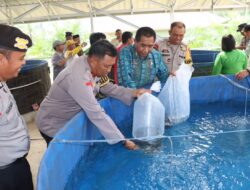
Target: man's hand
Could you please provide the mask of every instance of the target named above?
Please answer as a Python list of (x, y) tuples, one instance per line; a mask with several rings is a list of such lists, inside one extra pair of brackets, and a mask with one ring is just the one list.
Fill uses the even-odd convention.
[(239, 80), (241, 80), (248, 76), (249, 74), (250, 73), (246, 70), (245, 70), (241, 71), (242, 72), (237, 73), (235, 77)]
[(145, 93), (150, 93), (151, 95), (151, 90), (145, 89), (136, 89), (138, 90), (134, 90), (133, 95), (133, 97), (138, 97)]
[(176, 71), (171, 71), (169, 74), (172, 76), (176, 76)]
[(129, 140), (126, 140), (124, 145), (127, 149), (131, 150), (135, 150), (138, 149), (137, 145), (133, 142)]

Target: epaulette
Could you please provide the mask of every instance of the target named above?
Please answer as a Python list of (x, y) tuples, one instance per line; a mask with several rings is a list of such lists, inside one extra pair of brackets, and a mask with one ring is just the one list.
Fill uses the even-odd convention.
[(110, 81), (108, 76), (104, 76), (106, 77), (101, 77), (99, 81), (98, 82), (101, 88), (102, 87), (103, 87), (109, 83)]

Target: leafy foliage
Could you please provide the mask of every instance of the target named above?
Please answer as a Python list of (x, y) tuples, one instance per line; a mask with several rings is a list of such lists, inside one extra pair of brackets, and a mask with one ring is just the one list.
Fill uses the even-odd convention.
[[(52, 48), (52, 44), (54, 40), (65, 40), (65, 32), (70, 31), (76, 34), (80, 34), (82, 41), (88, 42), (90, 31), (90, 26), (83, 26), (80, 20), (65, 20), (63, 21), (59, 21), (30, 24), (23, 24), (17, 26), (27, 33), (32, 37), (34, 45), (28, 52), (28, 57), (31, 58), (33, 57), (38, 58), (50, 58), (54, 52)], [(184, 41), (189, 44), (190, 47), (194, 49), (207, 49), (220, 50), (221, 44), (221, 39), (223, 35), (230, 34), (234, 35), (238, 45), (242, 37), (240, 33), (236, 32), (237, 26), (241, 23), (248, 22), (249, 24), (250, 20), (249, 13), (246, 11), (224, 11), (222, 12), (215, 12), (215, 14), (225, 19), (223, 23), (216, 22), (204, 27), (187, 28), (187, 29)], [(163, 29), (161, 30), (157, 30), (157, 35), (164, 37), (168, 36), (168, 29)], [(109, 39), (114, 36), (112, 28), (110, 33), (106, 34)], [(135, 35), (135, 31), (130, 31), (133, 32)]]

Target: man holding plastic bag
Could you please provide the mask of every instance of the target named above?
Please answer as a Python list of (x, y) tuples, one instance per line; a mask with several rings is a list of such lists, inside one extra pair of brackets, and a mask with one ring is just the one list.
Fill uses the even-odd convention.
[(187, 120), (190, 114), (190, 104), (189, 83), (193, 70), (194, 70), (191, 64), (192, 63), (191, 54), (189, 49), (187, 45), (182, 42), (185, 34), (185, 24), (181, 22), (173, 22), (171, 25), (169, 35), (170, 33), (170, 38), (159, 41), (157, 45), (159, 50), (162, 54), (163, 59), (169, 70), (170, 76), (167, 81), (160, 94), (159, 93), (159, 98), (165, 108), (165, 120), (167, 125), (173, 125)]
[(178, 70), (176, 71), (175, 76), (171, 75), (168, 79), (158, 97), (164, 106), (165, 108), (165, 117), (166, 125), (172, 125), (183, 122), (188, 119), (188, 118), (190, 114), (190, 101), (189, 86), (189, 82), (194, 68), (187, 64), (182, 64)]
[(173, 22), (171, 25), (169, 33), (170, 37), (166, 39), (163, 39), (157, 42), (158, 50), (161, 52), (164, 63), (166, 64), (170, 73), (170, 74), (175, 75), (175, 73), (183, 63), (189, 64), (192, 62), (190, 50), (188, 46), (182, 42), (182, 41), (184, 37), (186, 28), (184, 23), (180, 22)]
[[(83, 110), (91, 122), (98, 128), (100, 132), (107, 140), (108, 144), (114, 144), (123, 141), (124, 136), (117, 127), (112, 119), (107, 115), (94, 96), (99, 92), (101, 92), (106, 95), (120, 100), (128, 105), (132, 104), (135, 98), (146, 92), (150, 92), (149, 90), (141, 89), (134, 89), (126, 88), (111, 84), (107, 76), (116, 60), (117, 52), (114, 46), (106, 40), (100, 40), (92, 45), (87, 56), (82, 56), (74, 60), (74, 62), (66, 68), (58, 75), (51, 88), (48, 94), (41, 104), (40, 108), (37, 115), (36, 122), (41, 134), (46, 141), (48, 145), (58, 131), (62, 129), (67, 122), (78, 113)], [(129, 149), (135, 149), (136, 145), (130, 140), (125, 140), (124, 142), (124, 146)]]
[(149, 27), (142, 27), (137, 30), (135, 38), (135, 43), (122, 49), (118, 61), (118, 76), (119, 84), (125, 87), (136, 88), (149, 88), (155, 80), (157, 78), (161, 83), (165, 83), (168, 76), (168, 71), (166, 66), (163, 61), (160, 53), (153, 48), (155, 43), (156, 35), (155, 31)]

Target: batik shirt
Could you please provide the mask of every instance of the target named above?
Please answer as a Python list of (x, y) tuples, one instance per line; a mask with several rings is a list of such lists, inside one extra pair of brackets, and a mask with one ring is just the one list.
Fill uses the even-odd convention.
[(167, 79), (168, 75), (168, 71), (166, 66), (163, 61), (160, 53), (157, 51), (153, 49), (151, 53), (150, 52), (146, 58), (144, 58), (140, 57), (137, 53), (134, 45), (132, 45), (123, 48), (120, 53), (118, 61), (118, 75), (119, 85), (132, 88), (142, 88), (142, 87), (146, 88), (150, 86), (156, 79), (159, 79), (161, 83), (165, 83)]

